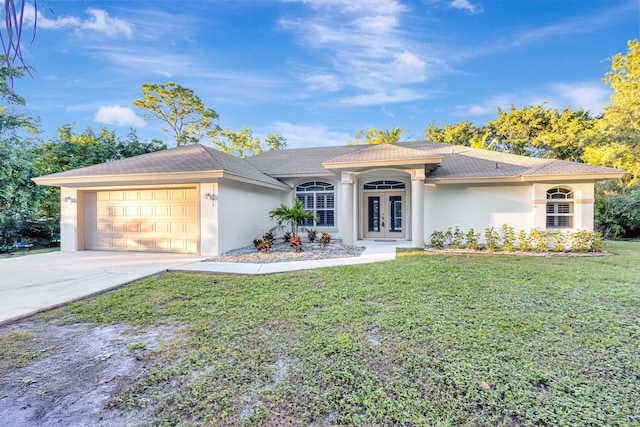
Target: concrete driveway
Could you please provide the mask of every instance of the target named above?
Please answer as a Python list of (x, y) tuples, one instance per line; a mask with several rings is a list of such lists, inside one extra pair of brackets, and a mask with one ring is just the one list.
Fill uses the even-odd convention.
[(24, 317), (91, 295), (115, 288), (140, 278), (184, 266), (204, 258), (192, 255), (153, 253), (91, 251), (55, 252), (23, 256), (14, 258), (0, 259), (0, 324)]

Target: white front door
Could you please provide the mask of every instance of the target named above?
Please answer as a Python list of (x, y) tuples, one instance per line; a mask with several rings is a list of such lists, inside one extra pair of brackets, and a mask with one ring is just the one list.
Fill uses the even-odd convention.
[(384, 238), (403, 239), (406, 235), (406, 220), (404, 217), (405, 210), (404, 205), (405, 195), (404, 191), (394, 191), (390, 192), (364, 192), (364, 238)]

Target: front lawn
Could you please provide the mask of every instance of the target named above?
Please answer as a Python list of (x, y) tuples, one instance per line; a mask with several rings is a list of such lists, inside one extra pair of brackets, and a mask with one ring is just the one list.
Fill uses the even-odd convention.
[(51, 247), (49, 248), (45, 248), (23, 249), (8, 249), (5, 251), (0, 252), (0, 259), (5, 258), (12, 258), (22, 256), (32, 255), (41, 253), (45, 253), (57, 251), (61, 249), (58, 247)]
[(109, 406), (144, 414), (153, 425), (395, 425), (483, 426), (558, 425), (628, 426), (640, 424), (640, 243), (608, 243), (605, 248), (618, 256), (570, 258), (404, 253), (395, 261), (258, 277), (163, 274), (44, 315), (47, 320), (128, 325), (144, 328), (170, 327), (175, 333), (147, 356), (147, 370), (112, 400)]

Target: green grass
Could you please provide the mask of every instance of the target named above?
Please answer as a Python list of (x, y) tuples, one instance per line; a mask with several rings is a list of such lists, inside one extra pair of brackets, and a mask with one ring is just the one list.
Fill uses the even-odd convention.
[(2, 372), (18, 368), (26, 365), (38, 358), (46, 355), (47, 349), (42, 343), (35, 339), (33, 333), (26, 331), (10, 331), (0, 335), (0, 372)]
[(39, 248), (27, 250), (21, 249), (4, 253), (0, 253), (0, 259), (5, 258), (12, 258), (30, 255), (42, 253), (46, 253), (51, 252), (58, 251), (61, 249), (58, 247), (51, 248)]
[(609, 242), (606, 248), (618, 256), (570, 258), (402, 253), (396, 261), (258, 277), (163, 274), (48, 314), (48, 318), (116, 324), (176, 326), (176, 334), (149, 355), (149, 369), (109, 404), (123, 410), (143, 408), (153, 415), (153, 425), (464, 425), (475, 426), (566, 425), (619, 426), (640, 425), (640, 243)]

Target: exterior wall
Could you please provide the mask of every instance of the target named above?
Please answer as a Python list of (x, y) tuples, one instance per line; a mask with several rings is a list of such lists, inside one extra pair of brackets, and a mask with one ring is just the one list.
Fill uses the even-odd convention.
[(492, 227), (499, 228), (505, 223), (517, 231), (522, 230), (528, 231), (533, 228), (546, 230), (546, 190), (558, 187), (570, 188), (574, 193), (574, 214), (573, 229), (593, 231), (594, 225), (594, 183), (534, 183), (517, 185), (425, 185), (425, 240), (428, 242), (433, 231), (445, 231), (450, 227), (458, 226), (465, 232), (472, 228), (481, 233), (482, 240), (484, 229)]
[(495, 227), (500, 228), (504, 223), (517, 230), (529, 230), (534, 227), (533, 184), (511, 185), (432, 185), (426, 184), (425, 189), (424, 203), (425, 207), (424, 227), (425, 241), (429, 241), (431, 234), (435, 231), (445, 231), (450, 227), (459, 226), (461, 230), (465, 232), (473, 228), (482, 235), (485, 228)]
[(217, 252), (203, 255), (218, 255), (227, 251), (252, 244), (253, 239), (257, 238), (277, 224), (269, 218), (269, 211), (285, 203), (286, 191), (266, 188), (228, 180), (221, 180), (218, 184), (218, 190), (215, 202), (218, 206), (218, 244)]
[(75, 251), (84, 249), (84, 213), (83, 215), (84, 202), (83, 193), (74, 188), (62, 187), (60, 193), (60, 200), (61, 218), (60, 227), (61, 251)]
[(594, 217), (595, 213), (594, 206), (594, 183), (591, 182), (587, 183), (535, 183), (533, 189), (535, 228), (546, 229), (546, 194), (548, 190), (559, 187), (572, 189), (574, 193), (574, 203), (573, 230), (581, 230), (594, 231)]
[(200, 216), (200, 256), (217, 256), (219, 253), (219, 209), (220, 203), (218, 187), (218, 182), (213, 183), (202, 183), (199, 188)]

